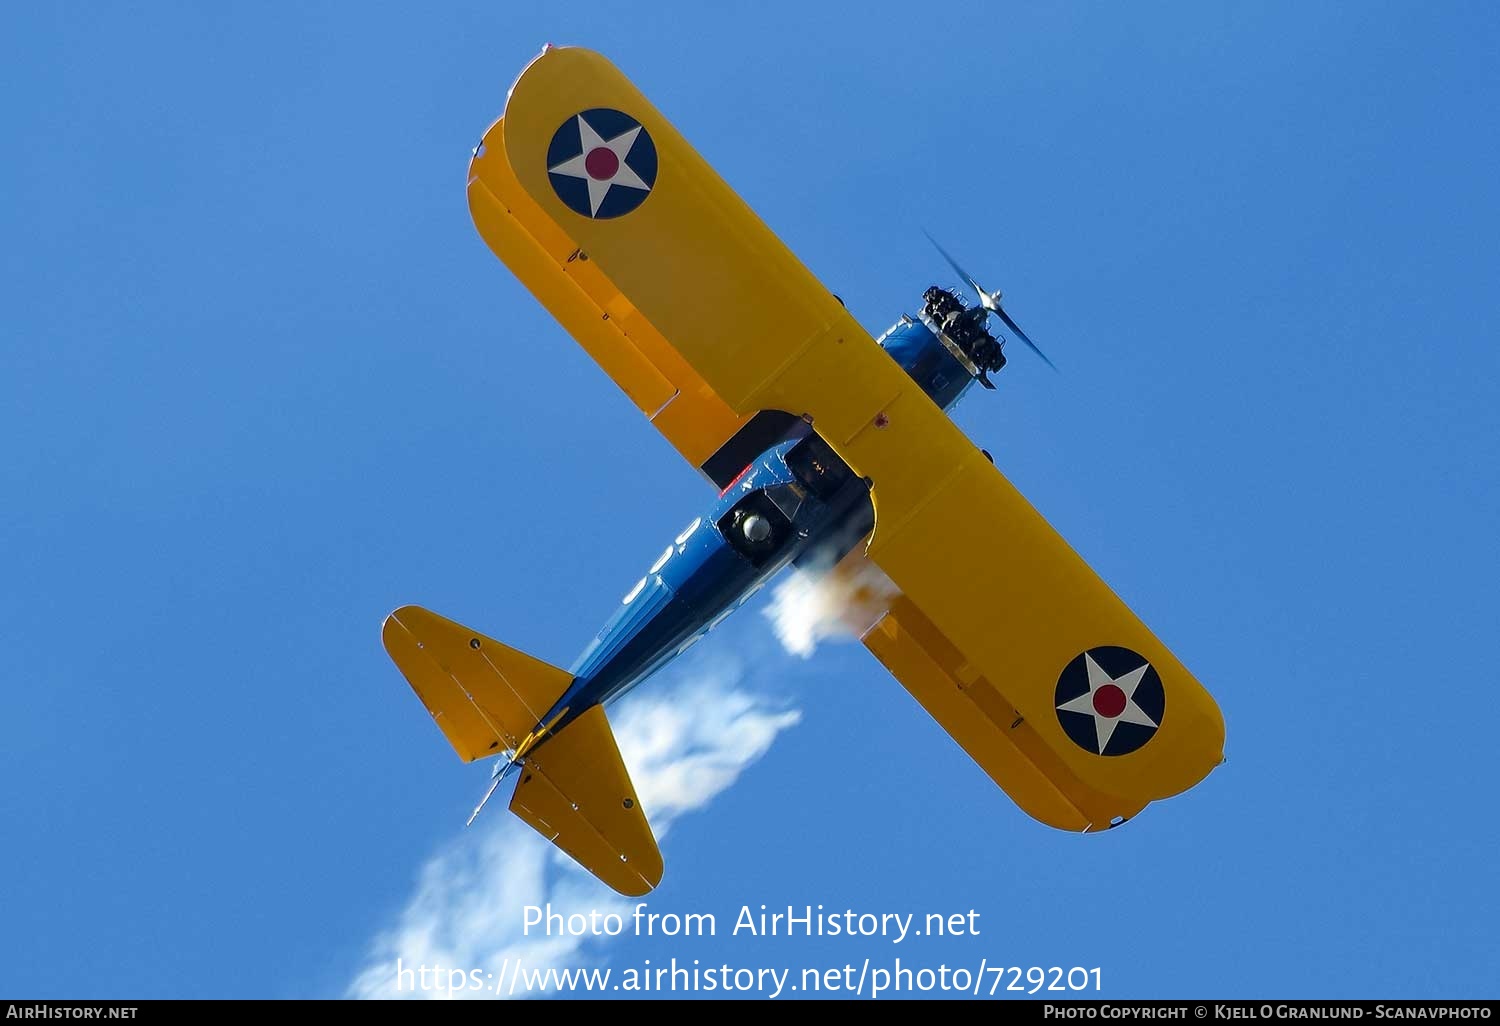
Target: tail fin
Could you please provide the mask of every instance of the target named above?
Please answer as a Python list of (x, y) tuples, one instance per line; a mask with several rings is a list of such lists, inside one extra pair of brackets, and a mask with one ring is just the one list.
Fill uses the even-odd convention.
[[(589, 708), (554, 735), (538, 734), (539, 722), (573, 681), (569, 674), (420, 607), (407, 606), (388, 616), (382, 633), (385, 648), (464, 762), (508, 752), (519, 762), (518, 782), (510, 805), (513, 812), (610, 887), (630, 897), (646, 894), (661, 881), (664, 869), (661, 854), (632, 785), (602, 707)], [(498, 773), (490, 794), (501, 780)]]

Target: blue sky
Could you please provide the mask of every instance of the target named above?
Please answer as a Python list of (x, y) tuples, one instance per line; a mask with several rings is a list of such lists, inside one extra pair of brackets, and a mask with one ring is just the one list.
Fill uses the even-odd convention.
[[(644, 693), (738, 696), (774, 730), (726, 756), (734, 781), (673, 821), (654, 911), (715, 912), (726, 927), (742, 904), (919, 913), (978, 910), (982, 936), (941, 941), (619, 939), (570, 949), (563, 960), (621, 968), (675, 957), (736, 966), (947, 965), (1101, 966), (1104, 996), (1496, 996), (1495, 756), (1500, 334), (1500, 149), (1493, 4), (995, 5), (982, 16), (915, 5), (544, 5), (14, 6), (0, 25), (0, 237), (0, 432), (8, 441), (0, 509), (0, 638), (8, 655), (0, 765), (0, 994), (33, 997), (339, 996), (414, 916), (419, 872), (440, 873), (487, 844), (486, 875), (531, 849), (503, 809), (461, 838), (485, 771), (456, 761), (378, 644), (384, 613), (415, 600), (564, 666), (709, 491), (490, 254), (470, 224), (462, 189), (468, 155), (524, 63), (547, 41), (596, 47), (622, 67), (874, 333), (917, 305), (921, 288), (951, 278), (920, 234), (933, 231), (1047, 348), (1061, 374), (1016, 351), (996, 393), (971, 396), (957, 413), (965, 429), (1218, 697), (1228, 721), (1227, 763), (1196, 789), (1099, 838), (1055, 834), (1018, 813), (858, 644), (826, 644), (808, 661), (782, 652), (757, 602)], [(486, 877), (432, 914), (481, 913), (511, 930), (525, 887)], [(549, 866), (554, 893), (584, 908), (610, 899)]]

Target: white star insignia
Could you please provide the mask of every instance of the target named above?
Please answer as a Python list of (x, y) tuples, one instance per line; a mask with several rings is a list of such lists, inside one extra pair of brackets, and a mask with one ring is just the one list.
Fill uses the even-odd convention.
[(1097, 753), (1103, 754), (1118, 724), (1124, 722), (1155, 728), (1159, 726), (1134, 702), (1133, 695), (1150, 666), (1148, 662), (1118, 678), (1112, 678), (1085, 652), (1085, 658), (1089, 687), (1089, 691), (1057, 706), (1058, 710), (1087, 714), (1093, 717), (1097, 738)]
[[(587, 185), (591, 217), (595, 217), (611, 189), (618, 186), (649, 192), (650, 188), (626, 162), (626, 157), (643, 127), (638, 125), (608, 140), (603, 140), (580, 114), (577, 119), (583, 150), (576, 156), (548, 169), (550, 173), (584, 179)], [(602, 149), (612, 154), (612, 158), (595, 156), (595, 152)]]

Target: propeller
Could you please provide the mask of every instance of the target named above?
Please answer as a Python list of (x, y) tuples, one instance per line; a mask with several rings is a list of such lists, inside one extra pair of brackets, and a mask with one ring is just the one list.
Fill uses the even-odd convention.
[(1008, 329), (1024, 342), (1039, 358), (1055, 371), (1058, 370), (1053, 363), (1025, 333), (1000, 305), (1002, 294), (999, 289), (989, 293), (981, 287), (931, 235), (924, 230), (924, 234), (954, 270), (977, 295), (980, 306), (985, 310), (998, 316)]

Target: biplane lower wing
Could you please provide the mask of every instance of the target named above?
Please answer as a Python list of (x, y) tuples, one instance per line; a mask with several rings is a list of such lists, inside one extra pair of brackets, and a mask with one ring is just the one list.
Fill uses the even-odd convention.
[[(888, 620), (866, 639), (871, 649), (1023, 808), (1045, 822), (1068, 829), (1098, 829), (1195, 784), (1222, 760), (1223, 719), (1209, 694), (621, 73), (597, 53), (550, 47), (524, 71), (473, 165), (469, 198), (480, 233), (646, 412), (659, 395), (694, 396), (682, 421), (652, 420), (695, 463), (761, 410), (804, 416), (852, 469), (871, 481), (876, 518), (867, 553), (903, 594)], [(982, 523), (987, 545), (967, 547), (962, 562), (934, 559), (957, 529)], [(611, 336), (590, 322), (608, 320), (621, 329)], [(669, 383), (655, 386), (642, 361)]]

